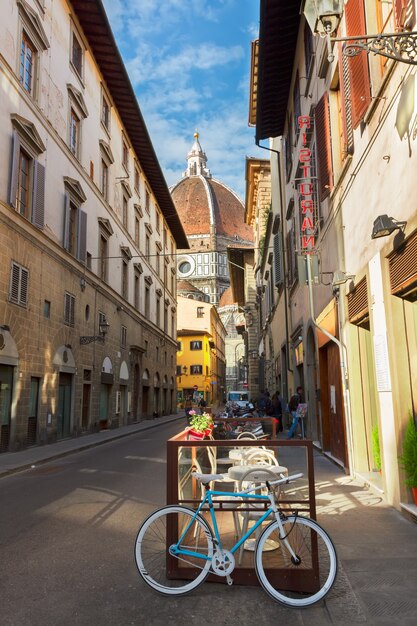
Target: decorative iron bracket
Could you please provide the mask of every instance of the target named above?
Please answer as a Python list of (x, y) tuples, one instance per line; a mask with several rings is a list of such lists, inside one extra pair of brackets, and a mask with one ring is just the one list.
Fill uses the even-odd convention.
[(417, 32), (403, 32), (399, 33), (382, 33), (375, 35), (355, 36), (339, 38), (331, 38), (331, 41), (338, 42), (345, 42), (342, 51), (343, 55), (350, 57), (356, 56), (362, 52), (377, 54), (396, 61), (406, 63), (412, 65), (417, 65)]
[(104, 336), (102, 335), (97, 335), (95, 336), (80, 336), (80, 345), (86, 345), (96, 341), (102, 343), (104, 343)]

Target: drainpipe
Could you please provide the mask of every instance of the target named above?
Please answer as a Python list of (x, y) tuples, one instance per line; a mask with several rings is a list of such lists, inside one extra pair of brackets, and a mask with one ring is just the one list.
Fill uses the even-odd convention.
[[(339, 352), (343, 400), (345, 416), (345, 423), (346, 429), (348, 461), (350, 474), (354, 475), (354, 464), (353, 447), (352, 426), (350, 400), (348, 381), (348, 373), (346, 365), (347, 355), (346, 346), (339, 340), (325, 329), (320, 326), (316, 321), (314, 313), (313, 293), (311, 263), (311, 257), (308, 253), (306, 256), (308, 291), (309, 289), (310, 319), (318, 330), (319, 330), (338, 346)], [(337, 308), (339, 335), (342, 338), (342, 323), (340, 311), (340, 293), (335, 294)]]

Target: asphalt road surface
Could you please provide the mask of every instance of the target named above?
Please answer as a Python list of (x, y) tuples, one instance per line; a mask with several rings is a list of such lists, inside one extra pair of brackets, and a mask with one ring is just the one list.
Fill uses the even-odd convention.
[(274, 602), (259, 588), (207, 583), (188, 596), (172, 599), (156, 594), (142, 582), (137, 572), (133, 557), (133, 546), (139, 524), (147, 514), (165, 502), (166, 466), (166, 440), (178, 431), (182, 423), (176, 422), (137, 434), (48, 463), (0, 480), (0, 625), (5, 626), (96, 626), (180, 624), (253, 625), (297, 624), (322, 625), (333, 623), (324, 604), (302, 611), (287, 609)]

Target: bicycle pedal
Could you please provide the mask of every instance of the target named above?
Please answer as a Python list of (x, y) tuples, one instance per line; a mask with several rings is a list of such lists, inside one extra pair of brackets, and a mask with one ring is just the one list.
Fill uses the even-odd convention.
[(229, 586), (233, 585), (233, 579), (229, 576), (226, 577), (227, 583)]

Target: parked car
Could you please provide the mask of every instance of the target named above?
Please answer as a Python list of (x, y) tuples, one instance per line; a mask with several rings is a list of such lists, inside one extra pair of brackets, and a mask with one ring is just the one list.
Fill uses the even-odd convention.
[(227, 395), (227, 403), (233, 403), (237, 405), (242, 408), (245, 408), (249, 403), (249, 391), (241, 391), (237, 390), (235, 391), (229, 391)]

